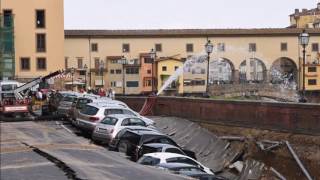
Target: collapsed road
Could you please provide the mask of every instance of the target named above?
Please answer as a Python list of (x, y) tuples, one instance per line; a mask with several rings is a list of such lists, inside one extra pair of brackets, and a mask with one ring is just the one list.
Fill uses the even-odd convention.
[(4, 180), (8, 179), (12, 180), (17, 179), (34, 180), (47, 179), (45, 180), (53, 179), (57, 180), (72, 179), (160, 179), (184, 179), (184, 177), (167, 173), (154, 168), (140, 165), (130, 161), (118, 153), (109, 151), (106, 148), (92, 144), (89, 140), (71, 133), (54, 122), (29, 122), (20, 122), (0, 123), (1, 127), (1, 135), (0, 162), (1, 172), (0, 179)]

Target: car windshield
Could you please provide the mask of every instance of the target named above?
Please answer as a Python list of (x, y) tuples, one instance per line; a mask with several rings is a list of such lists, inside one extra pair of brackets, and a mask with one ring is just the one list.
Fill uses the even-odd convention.
[(65, 96), (62, 100), (62, 101), (73, 102), (74, 102), (74, 101), (76, 98), (76, 96)]
[(167, 152), (179, 154), (184, 154), (182, 151), (176, 148), (168, 148), (164, 151)]
[(106, 109), (104, 113), (105, 115), (120, 114), (124, 114), (129, 115), (136, 116), (134, 113), (126, 109)]
[(2, 85), (1, 89), (2, 87), (2, 91), (9, 91), (13, 90), (18, 86), (14, 84), (8, 84), (6, 85)]
[(150, 135), (145, 135), (143, 138), (143, 142), (144, 144), (151, 143), (155, 143), (168, 144), (172, 145), (177, 146), (177, 145), (174, 141), (167, 137), (159, 135), (152, 135), (148, 136)]
[(144, 156), (138, 160), (139, 165), (140, 164), (147, 165), (152, 165), (150, 166), (156, 165), (160, 163), (160, 159), (158, 158), (156, 158), (148, 156)]
[(76, 105), (77, 110), (78, 109), (81, 109), (87, 104), (92, 102), (92, 100), (88, 99), (78, 99), (78, 101)]
[(101, 122), (102, 124), (111, 125), (115, 125), (117, 123), (118, 119), (110, 117), (105, 117)]
[(85, 106), (80, 111), (80, 113), (88, 115), (96, 115), (99, 109), (95, 107), (87, 105)]

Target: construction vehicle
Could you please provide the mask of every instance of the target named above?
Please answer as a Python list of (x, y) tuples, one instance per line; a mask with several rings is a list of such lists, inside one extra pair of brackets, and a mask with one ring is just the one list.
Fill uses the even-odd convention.
[(42, 77), (40, 77), (36, 78), (29, 82), (22, 85), (19, 82), (15, 81), (1, 81), (0, 84), (0, 115), (12, 115), (14, 116), (19, 115), (23, 115), (23, 116), (27, 114), (31, 111), (31, 100), (29, 96), (31, 89), (38, 85), (42, 82), (44, 82), (49, 79), (62, 73), (63, 72), (59, 70), (49, 74), (49, 75)]

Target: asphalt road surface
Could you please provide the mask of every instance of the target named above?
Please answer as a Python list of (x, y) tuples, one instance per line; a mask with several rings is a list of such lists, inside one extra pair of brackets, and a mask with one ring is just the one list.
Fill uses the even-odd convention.
[(1, 180), (16, 180), (20, 179), (29, 180), (43, 180), (86, 179), (110, 179), (114, 180), (123, 179), (155, 180), (178, 179), (185, 179), (185, 177), (177, 176), (155, 168), (140, 165), (129, 160), (119, 153), (109, 151), (104, 147), (93, 144), (86, 138), (77, 135), (53, 121), (49, 122), (30, 122), (0, 123), (1, 130), (0, 163), (1, 172), (0, 177)]

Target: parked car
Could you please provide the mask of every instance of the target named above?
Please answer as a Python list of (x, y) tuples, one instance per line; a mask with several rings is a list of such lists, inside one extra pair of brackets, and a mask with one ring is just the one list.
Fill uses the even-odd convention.
[(50, 105), (52, 110), (55, 111), (58, 109), (59, 105), (63, 98), (63, 97), (71, 95), (77, 95), (78, 93), (70, 91), (59, 91), (61, 92), (52, 93), (50, 94), (49, 101), (49, 105)]
[(57, 110), (58, 114), (66, 115), (67, 116), (69, 111), (70, 111), (71, 108), (73, 103), (77, 100), (78, 96), (77, 94), (67, 94), (69, 95), (65, 95), (60, 102), (58, 107)]
[(107, 116), (97, 124), (93, 132), (92, 136), (92, 140), (101, 142), (106, 143), (108, 144), (116, 135), (121, 130), (125, 128), (134, 128), (147, 127), (147, 124), (141, 119), (137, 117), (132, 115), (120, 114), (116, 114), (112, 115)]
[[(193, 165), (198, 167), (205, 171), (206, 173), (210, 174), (214, 174), (212, 170), (207, 167), (203, 165), (199, 162), (194, 159), (184, 155), (173, 153), (162, 152), (160, 152), (155, 153), (151, 153), (143, 155), (138, 161), (139, 164), (144, 164), (147, 160), (147, 162), (151, 161), (156, 162), (160, 162), (157, 164), (166, 163), (184, 163)], [(157, 165), (156, 163), (155, 165)], [(152, 159), (154, 160), (151, 160)]]
[(144, 144), (139, 148), (138, 152), (139, 158), (145, 154), (149, 153), (162, 152), (168, 152), (180, 154), (189, 156), (190, 157), (196, 159), (195, 154), (194, 152), (190, 151), (183, 150), (176, 146), (168, 144), (156, 143), (147, 143), (149, 144)]
[[(87, 131), (92, 132), (99, 121), (100, 122), (106, 116), (114, 114), (124, 114), (138, 117), (142, 117), (132, 110), (128, 108), (123, 105), (120, 105), (116, 103), (90, 103), (88, 104), (87, 104), (77, 113), (76, 118), (76, 126), (83, 130)], [(147, 125), (152, 125), (153, 121), (149, 119), (141, 118)]]
[[(177, 174), (188, 176), (200, 175), (209, 175), (202, 169), (201, 168), (194, 165), (183, 163), (159, 163), (161, 164), (156, 164), (155, 167), (169, 171), (172, 173)], [(150, 162), (152, 163), (150, 165), (152, 166), (153, 161), (150, 159), (151, 161), (144, 161), (144, 165), (149, 165)], [(147, 158), (146, 160), (148, 160)]]
[[(109, 149), (114, 150), (125, 153), (128, 157), (129, 155), (131, 159), (135, 161), (139, 159), (140, 155), (139, 154), (140, 147), (146, 144), (152, 143), (167, 144), (183, 149), (177, 144), (168, 136), (152, 129), (148, 128), (145, 129), (138, 129), (140, 130), (134, 129), (135, 130), (128, 129), (124, 129), (120, 131), (119, 132), (112, 140), (109, 144)], [(185, 151), (189, 151), (187, 150), (182, 150)]]
[(91, 103), (100, 104), (98, 105), (111, 104), (120, 105), (124, 107), (129, 107), (124, 103), (120, 101), (114, 100), (113, 100), (107, 97), (102, 97), (95, 95), (89, 94), (85, 94), (78, 97), (78, 98), (72, 105), (70, 110), (69, 110), (67, 114), (72, 123), (75, 124), (76, 120), (76, 117), (79, 112), (86, 104)]

